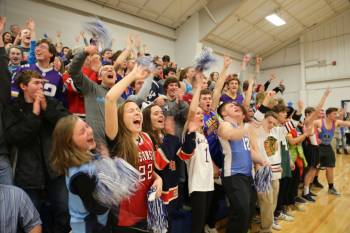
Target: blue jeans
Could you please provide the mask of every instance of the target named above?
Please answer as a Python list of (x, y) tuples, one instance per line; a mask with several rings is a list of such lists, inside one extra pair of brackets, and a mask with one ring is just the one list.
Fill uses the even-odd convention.
[(7, 156), (1, 155), (0, 156), (0, 184), (12, 185), (13, 184), (12, 169), (9, 161)]

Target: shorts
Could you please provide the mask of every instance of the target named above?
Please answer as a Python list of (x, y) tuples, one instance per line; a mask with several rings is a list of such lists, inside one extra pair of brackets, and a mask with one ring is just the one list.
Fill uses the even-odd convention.
[(319, 147), (320, 162), (320, 166), (323, 167), (329, 168), (331, 167), (335, 167), (336, 161), (335, 153), (334, 152), (331, 146), (332, 145), (327, 145), (321, 144)]
[(317, 168), (319, 166), (320, 162), (320, 157), (319, 146), (315, 145), (314, 145), (309, 144), (304, 147), (304, 154), (308, 164), (308, 168), (309, 167)]

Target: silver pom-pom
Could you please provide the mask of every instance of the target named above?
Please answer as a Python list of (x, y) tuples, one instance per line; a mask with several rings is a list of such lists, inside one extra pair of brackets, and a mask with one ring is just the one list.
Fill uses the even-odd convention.
[(153, 62), (153, 59), (149, 56), (142, 56), (138, 58), (137, 58), (136, 62), (138, 65), (143, 67), (152, 72), (153, 70), (154, 72), (155, 66)]
[(211, 65), (215, 63), (216, 62), (216, 58), (214, 57), (212, 53), (212, 49), (207, 47), (203, 47), (201, 53), (200, 53), (197, 58), (196, 56), (194, 68), (199, 71), (205, 71), (209, 69), (210, 69)]
[(85, 31), (89, 32), (91, 34), (96, 36), (102, 47), (103, 48), (111, 48), (112, 44), (112, 40), (110, 34), (108, 30), (102, 21), (97, 18), (92, 18), (88, 21), (83, 23), (82, 25)]

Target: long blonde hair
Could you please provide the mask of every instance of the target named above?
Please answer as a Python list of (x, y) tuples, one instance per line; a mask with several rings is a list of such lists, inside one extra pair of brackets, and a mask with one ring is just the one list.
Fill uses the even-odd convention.
[(129, 163), (136, 168), (138, 168), (138, 159), (139, 155), (138, 152), (138, 148), (133, 139), (132, 134), (127, 128), (124, 122), (124, 117), (123, 117), (125, 109), (126, 104), (131, 102), (134, 103), (133, 101), (125, 101), (118, 109), (118, 132), (114, 141), (114, 145), (111, 152), (111, 157), (115, 156), (120, 157), (127, 161)]
[(79, 166), (91, 160), (91, 155), (86, 151), (80, 151), (73, 141), (73, 133), (76, 123), (81, 119), (76, 116), (70, 115), (60, 119), (56, 125), (53, 133), (52, 150), (51, 164), (53, 168), (58, 174), (62, 175), (66, 175), (69, 167)]

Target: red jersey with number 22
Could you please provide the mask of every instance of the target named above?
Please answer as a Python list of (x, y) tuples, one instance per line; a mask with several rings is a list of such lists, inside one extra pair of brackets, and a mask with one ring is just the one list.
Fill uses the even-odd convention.
[(153, 169), (154, 155), (153, 144), (149, 136), (145, 133), (141, 132), (140, 135), (140, 139), (138, 143), (139, 158), (139, 162), (138, 169), (140, 173), (140, 185), (134, 195), (126, 199), (121, 202), (119, 207), (118, 224), (120, 226), (131, 226), (147, 218), (147, 193), (152, 185), (154, 180), (153, 175)]

